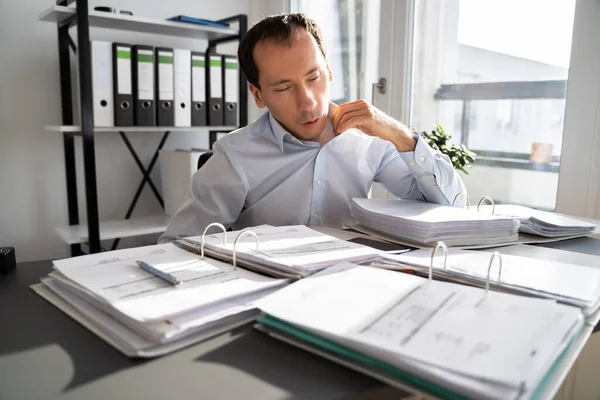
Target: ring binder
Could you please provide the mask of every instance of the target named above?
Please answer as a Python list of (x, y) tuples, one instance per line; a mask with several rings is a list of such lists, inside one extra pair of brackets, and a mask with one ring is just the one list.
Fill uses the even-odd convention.
[(438, 249), (441, 248), (444, 250), (444, 262), (443, 267), (444, 271), (446, 269), (446, 265), (448, 253), (448, 249), (445, 243), (440, 241), (436, 245), (436, 246), (433, 251), (431, 257), (431, 261), (429, 271), (429, 278), (430, 282), (432, 280), (433, 270), (433, 263), (435, 255)]
[(453, 208), (454, 207), (456, 206), (456, 201), (459, 197), (461, 195), (465, 196), (466, 200), (467, 208), (468, 211), (470, 208), (470, 198), (466, 192), (459, 192), (454, 198), (452, 204)]
[(234, 271), (237, 267), (237, 253), (236, 249), (237, 243), (243, 236), (245, 236), (249, 235), (254, 237), (256, 242), (256, 246), (255, 253), (259, 253), (259, 243), (260, 241), (257, 234), (254, 232), (250, 230), (245, 230), (241, 232), (240, 232), (236, 238), (234, 242), (233, 249), (233, 258), (232, 263)]
[(492, 215), (496, 214), (495, 213), (495, 203), (493, 199), (489, 196), (483, 196), (478, 203), (477, 208), (478, 213), (479, 211), (480, 206), (485, 200), (489, 201), (492, 206)]
[(204, 252), (205, 236), (209, 228), (211, 228), (213, 225), (222, 229), (224, 233), (223, 240), (223, 245), (227, 245), (227, 232), (225, 226), (220, 223), (216, 222), (208, 225), (205, 229), (202, 235), (201, 240), (201, 249), (200, 247), (201, 255), (201, 259), (204, 260), (205, 256), (204, 257)]
[(502, 258), (500, 253), (496, 251), (492, 254), (488, 268), (486, 281), (485, 288), (485, 297), (487, 297), (489, 291), (490, 275), (491, 268), (493, 264), (494, 259), (498, 256), (499, 264), (499, 269), (498, 278), (497, 280), (499, 284), (500, 282), (502, 270)]

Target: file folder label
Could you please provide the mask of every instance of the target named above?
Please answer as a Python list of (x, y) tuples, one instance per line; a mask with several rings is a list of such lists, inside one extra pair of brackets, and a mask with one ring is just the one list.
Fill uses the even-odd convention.
[(237, 60), (232, 58), (225, 59), (225, 103), (238, 103), (238, 64)]
[(138, 60), (137, 58), (138, 66), (138, 100), (154, 100), (154, 87), (153, 64), (153, 52), (150, 50), (144, 50), (140, 49), (138, 52)]
[(222, 98), (222, 84), (221, 86), (222, 61), (220, 56), (210, 56), (210, 86), (211, 98)]
[(192, 95), (192, 102), (206, 102), (205, 67), (205, 61), (204, 57), (200, 56), (192, 56), (192, 78), (193, 82)]
[(174, 100), (174, 93), (173, 70), (173, 52), (158, 51), (159, 87), (159, 100)]
[(123, 94), (132, 95), (131, 69), (131, 49), (127, 47), (123, 47), (119, 46), (117, 49), (117, 71), (118, 77), (117, 81), (118, 85), (118, 94)]

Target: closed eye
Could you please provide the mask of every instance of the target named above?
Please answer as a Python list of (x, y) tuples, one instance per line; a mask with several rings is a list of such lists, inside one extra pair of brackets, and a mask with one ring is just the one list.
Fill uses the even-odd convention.
[(277, 92), (283, 92), (291, 88), (289, 87), (284, 87), (286, 88), (276, 89)]

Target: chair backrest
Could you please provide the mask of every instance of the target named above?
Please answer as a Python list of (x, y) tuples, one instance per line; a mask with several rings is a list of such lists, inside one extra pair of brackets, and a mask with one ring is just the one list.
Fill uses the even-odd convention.
[(199, 170), (213, 154), (213, 152), (212, 151), (208, 151), (199, 156), (197, 168)]

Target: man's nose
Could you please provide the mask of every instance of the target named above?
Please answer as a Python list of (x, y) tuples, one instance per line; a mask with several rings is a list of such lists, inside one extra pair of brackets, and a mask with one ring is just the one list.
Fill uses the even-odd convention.
[(300, 111), (311, 111), (315, 109), (318, 103), (316, 99), (315, 94), (311, 89), (303, 85), (297, 92), (297, 97), (298, 107)]

